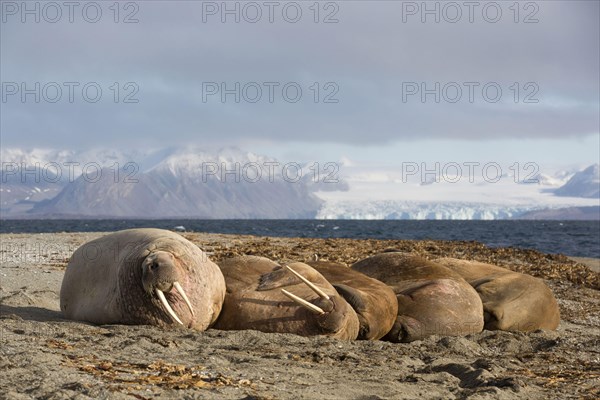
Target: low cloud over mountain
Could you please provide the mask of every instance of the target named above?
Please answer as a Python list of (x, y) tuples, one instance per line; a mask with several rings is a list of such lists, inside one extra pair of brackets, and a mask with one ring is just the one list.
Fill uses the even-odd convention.
[(214, 154), (191, 150), (172, 149), (163, 151), (127, 155), (119, 152), (104, 151), (96, 153), (57, 152), (8, 150), (2, 153), (2, 217), (119, 217), (142, 218), (184, 217), (205, 218), (314, 218), (323, 203), (313, 192), (326, 186), (329, 190), (344, 189), (343, 183), (333, 181), (323, 182), (325, 176), (317, 169), (295, 163), (281, 163), (276, 160), (235, 149), (226, 149)]

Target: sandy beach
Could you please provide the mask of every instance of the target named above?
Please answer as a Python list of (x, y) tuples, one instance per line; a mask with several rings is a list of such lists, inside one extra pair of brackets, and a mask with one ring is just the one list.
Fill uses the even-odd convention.
[(59, 291), (65, 268), (71, 253), (84, 242), (103, 235), (99, 233), (60, 233), (56, 234), (0, 234), (0, 372), (0, 398), (15, 399), (159, 398), (218, 399), (504, 399), (595, 399), (600, 397), (600, 277), (597, 259), (580, 259), (510, 248), (491, 249), (477, 242), (403, 241), (273, 238), (231, 235), (188, 233), (182, 234), (204, 250), (213, 261), (240, 254), (260, 255), (279, 261), (307, 261), (317, 254), (321, 259), (349, 264), (388, 248), (412, 252), (430, 258), (445, 256), (490, 262), (544, 279), (556, 295), (561, 311), (561, 323), (557, 331), (537, 331), (530, 334), (490, 331), (464, 337), (433, 337), (407, 344), (357, 341), (347, 342), (321, 337), (306, 338), (288, 334), (267, 334), (254, 331), (192, 331), (178, 328), (166, 330), (150, 326), (93, 325), (64, 319), (59, 310)]

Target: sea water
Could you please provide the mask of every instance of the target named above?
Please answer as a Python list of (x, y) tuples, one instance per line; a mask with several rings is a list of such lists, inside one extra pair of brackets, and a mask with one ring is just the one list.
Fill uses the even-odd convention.
[(122, 219), (68, 220), (0, 220), (0, 233), (80, 232), (111, 231), (130, 228), (147, 227), (170, 229), (181, 227), (188, 231), (213, 233), (240, 234), (281, 237), (374, 239), (456, 240), (465, 241), (477, 241), (492, 247), (512, 247), (538, 250), (547, 253), (600, 258), (600, 221), (462, 221), (410, 220), (210, 220), (176, 219), (146, 220)]

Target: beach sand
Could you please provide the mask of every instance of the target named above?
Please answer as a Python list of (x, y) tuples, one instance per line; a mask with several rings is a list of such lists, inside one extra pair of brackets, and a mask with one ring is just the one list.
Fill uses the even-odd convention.
[(53, 399), (121, 398), (336, 399), (566, 399), (598, 399), (600, 394), (600, 274), (585, 265), (598, 266), (598, 260), (582, 260), (519, 249), (492, 249), (475, 242), (410, 241), (268, 238), (233, 235), (184, 233), (216, 262), (225, 257), (242, 254), (262, 255), (279, 261), (312, 259), (315, 253), (322, 259), (349, 264), (388, 248), (411, 251), (429, 258), (445, 256), (490, 262), (543, 278), (554, 292), (560, 305), (562, 321), (558, 331), (537, 331), (530, 334), (488, 331), (465, 337), (434, 337), (407, 344), (356, 341), (348, 342), (321, 337), (306, 338), (288, 334), (266, 334), (254, 331), (225, 332), (211, 329), (203, 333), (178, 328), (167, 330), (149, 326), (98, 326), (63, 319), (59, 310), (59, 291), (65, 268), (72, 251), (84, 242), (102, 235), (98, 233), (0, 234), (0, 397), (14, 399), (40, 398)]

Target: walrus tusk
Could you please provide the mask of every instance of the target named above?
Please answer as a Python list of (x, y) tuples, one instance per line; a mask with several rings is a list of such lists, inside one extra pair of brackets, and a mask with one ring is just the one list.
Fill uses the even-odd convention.
[(180, 324), (183, 325), (183, 324), (171, 307), (167, 301), (165, 296), (163, 292), (159, 289), (155, 289), (155, 291), (160, 300), (162, 304), (165, 308), (167, 312), (173, 319), (174, 320)]
[(283, 289), (281, 289), (282, 293), (292, 300), (293, 301), (300, 305), (317, 314), (321, 315), (325, 314), (325, 311), (319, 307)]
[(174, 282), (173, 285), (175, 288), (183, 298), (187, 305), (191, 313), (192, 317), (194, 317), (194, 312), (191, 304), (183, 289), (179, 283), (180, 282)]
[(330, 297), (319, 288), (300, 274), (295, 271), (287, 265), (285, 265), (286, 268), (300, 279), (320, 297), (327, 300), (330, 300)]

